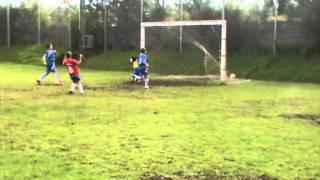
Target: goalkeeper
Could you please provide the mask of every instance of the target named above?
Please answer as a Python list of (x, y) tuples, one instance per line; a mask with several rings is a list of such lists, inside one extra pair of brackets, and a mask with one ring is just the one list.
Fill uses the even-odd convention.
[(142, 78), (140, 75), (139, 70), (139, 64), (137, 60), (137, 57), (133, 56), (132, 56), (130, 60), (131, 65), (132, 63), (133, 69), (133, 73), (131, 75), (131, 81), (140, 83)]

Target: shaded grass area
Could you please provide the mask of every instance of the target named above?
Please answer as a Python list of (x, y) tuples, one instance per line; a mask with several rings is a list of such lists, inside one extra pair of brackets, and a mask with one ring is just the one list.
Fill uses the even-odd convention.
[(271, 56), (242, 56), (238, 55), (236, 56), (232, 56), (229, 58), (228, 67), (229, 72), (234, 72), (241, 77), (256, 79), (265, 80), (285, 81), (300, 82), (309, 82), (320, 83), (320, 65), (319, 56), (309, 57), (308, 58), (300, 56), (279, 56), (275, 57)]
[(33, 80), (44, 68), (30, 65), (23, 65), (0, 63), (0, 179), (26, 179), (30, 178), (49, 179), (172, 179), (275, 179), (316, 179), (320, 178), (320, 130), (317, 124), (294, 116), (289, 119), (282, 114), (320, 114), (320, 85), (254, 81), (250, 83), (226, 86), (221, 86), (204, 83), (200, 85), (187, 84), (174, 86), (173, 80), (169, 86), (165, 80), (156, 80), (154, 86), (151, 78), (151, 90), (145, 91), (141, 86), (127, 84), (128, 73), (119, 72), (83, 70), (83, 74), (86, 85), (86, 96), (77, 95), (71, 96), (67, 94), (69, 83), (67, 73), (60, 69), (62, 78), (67, 84), (63, 86), (51, 86), (54, 77), (49, 76), (45, 86), (35, 86)]
[[(0, 61), (3, 62), (19, 63), (24, 64), (41, 64), (42, 62), (42, 56), (44, 55), (45, 51), (46, 50), (45, 45), (35, 45), (31, 46), (15, 46), (11, 48), (6, 48), (0, 49)], [(57, 48), (57, 54), (60, 59), (63, 55), (65, 50), (61, 50), (60, 48)]]

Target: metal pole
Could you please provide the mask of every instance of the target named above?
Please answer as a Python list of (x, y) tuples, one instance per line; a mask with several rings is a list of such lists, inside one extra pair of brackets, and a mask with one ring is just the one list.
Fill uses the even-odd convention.
[(85, 50), (85, 39), (83, 39), (86, 33), (85, 24), (86, 26), (86, 20), (84, 16), (85, 16), (84, 7), (85, 9), (85, 0), (80, 0), (80, 12), (79, 17), (80, 15), (79, 19), (80, 31), (80, 45), (82, 50)]
[(278, 0), (273, 0), (274, 6), (274, 17), (275, 15), (274, 20), (274, 35), (273, 50), (273, 54), (276, 55), (277, 55), (277, 25), (278, 13), (278, 9), (279, 5)]
[(107, 53), (107, 26), (108, 12), (107, 6), (108, 5), (104, 4), (104, 53)]
[(10, 48), (11, 46), (11, 34), (10, 30), (11, 32), (10, 25), (10, 0), (7, 0), (7, 47)]
[(144, 17), (143, 19), (144, 13), (144, 0), (140, 0), (141, 4), (140, 3), (141, 9), (141, 11), (140, 18), (142, 24)]
[(67, 24), (68, 30), (68, 48), (71, 48), (72, 46), (72, 15), (71, 11), (68, 11), (67, 8), (72, 6), (69, 3), (69, 1), (65, 1), (65, 6), (64, 6), (66, 13), (68, 17), (68, 26)]
[[(179, 42), (180, 40), (179, 45), (179, 52), (182, 53), (182, 48), (183, 34), (183, 28), (184, 27), (180, 26), (180, 29)], [(179, 0), (180, 10), (180, 21), (184, 20), (183, 19), (183, 7), (182, 0)]]
[(220, 74), (220, 78), (221, 82), (225, 82), (226, 81), (228, 77), (227, 76), (227, 57), (226, 59), (227, 53), (227, 34), (227, 24), (225, 18), (225, 0), (222, 0), (222, 7), (221, 18), (223, 21), (222, 25), (221, 44), (221, 57)]
[(225, 20), (225, 0), (222, 0), (222, 11), (221, 16), (222, 14), (221, 19), (224, 20)]
[(37, 33), (38, 37), (37, 35), (37, 41), (40, 46), (41, 42), (41, 18), (40, 5), (40, 1), (42, 0), (39, 0), (37, 1), (38, 5), (38, 20), (37, 18), (38, 22), (38, 35)]
[(227, 79), (227, 47), (227, 24), (226, 20), (223, 20), (222, 25), (221, 43), (221, 58), (220, 73), (220, 77), (222, 82), (226, 81)]
[(72, 20), (71, 13), (68, 13), (69, 18), (68, 27), (68, 37), (69, 35), (68, 42), (68, 47), (71, 48), (72, 44)]
[(79, 15), (78, 19), (79, 21), (78, 28), (79, 32), (80, 32), (81, 26), (81, 1), (79, 7), (79, 12), (78, 17)]
[(145, 48), (145, 28), (141, 23), (140, 34), (140, 48)]

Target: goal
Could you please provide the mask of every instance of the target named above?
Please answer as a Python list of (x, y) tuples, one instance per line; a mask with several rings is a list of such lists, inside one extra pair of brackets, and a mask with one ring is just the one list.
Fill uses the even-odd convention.
[(159, 22), (141, 22), (140, 47), (142, 48), (146, 48), (151, 57), (153, 66), (153, 71), (160, 74), (173, 75), (193, 76), (198, 75), (218, 79), (222, 81), (227, 81), (227, 66), (226, 57), (227, 53), (226, 44), (226, 33), (227, 27), (226, 20), (201, 20), (197, 21), (181, 21)]

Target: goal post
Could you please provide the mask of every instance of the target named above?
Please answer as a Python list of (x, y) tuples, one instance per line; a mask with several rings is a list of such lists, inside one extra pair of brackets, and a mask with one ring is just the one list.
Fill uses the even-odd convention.
[(197, 20), (195, 21), (175, 21), (155, 22), (143, 22), (141, 23), (140, 42), (140, 48), (146, 48), (146, 38), (146, 28), (151, 27), (180, 27), (201, 26), (220, 26), (221, 28), (221, 32), (220, 36), (221, 36), (220, 48), (219, 53), (220, 51), (220, 80), (222, 81), (226, 81), (228, 77), (227, 74), (227, 41), (226, 43), (227, 37), (227, 24), (226, 20)]

